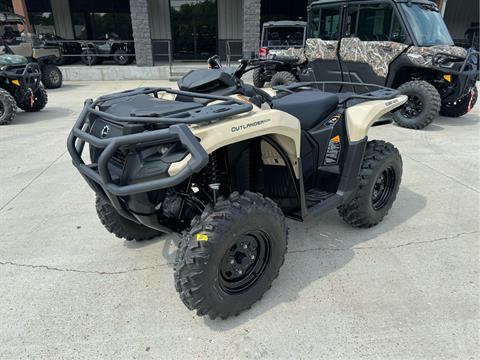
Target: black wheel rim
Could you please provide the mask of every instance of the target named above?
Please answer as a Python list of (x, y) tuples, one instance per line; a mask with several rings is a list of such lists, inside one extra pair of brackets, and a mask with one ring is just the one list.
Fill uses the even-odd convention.
[(220, 266), (219, 284), (224, 291), (230, 294), (236, 294), (244, 292), (250, 289), (262, 276), (270, 260), (271, 241), (268, 235), (261, 231), (255, 231), (246, 233), (238, 237), (238, 239), (223, 256)]
[(407, 101), (401, 109), (400, 111), (403, 116), (407, 118), (415, 118), (419, 116), (423, 111), (424, 104), (421, 98), (415, 95), (409, 95)]
[(389, 167), (383, 171), (376, 179), (373, 187), (372, 196), (372, 205), (375, 210), (379, 210), (386, 206), (388, 203), (394, 190), (395, 184), (395, 172), (393, 168)]

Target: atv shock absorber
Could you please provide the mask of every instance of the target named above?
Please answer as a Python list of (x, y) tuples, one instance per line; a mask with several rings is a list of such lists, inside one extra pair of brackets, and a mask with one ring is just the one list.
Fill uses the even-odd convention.
[(209, 168), (210, 172), (210, 179), (209, 188), (212, 190), (213, 194), (213, 200), (215, 204), (217, 200), (217, 195), (221, 185), (219, 176), (220, 174), (218, 159), (216, 154), (212, 154), (210, 157), (210, 164)]

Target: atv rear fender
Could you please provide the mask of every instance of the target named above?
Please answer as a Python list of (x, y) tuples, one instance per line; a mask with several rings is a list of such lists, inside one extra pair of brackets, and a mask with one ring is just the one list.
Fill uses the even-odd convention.
[(348, 137), (350, 142), (360, 141), (366, 137), (371, 126), (384, 115), (402, 106), (407, 101), (408, 97), (404, 95), (400, 95), (390, 100), (377, 100), (364, 102), (347, 108), (346, 113), (346, 124)]

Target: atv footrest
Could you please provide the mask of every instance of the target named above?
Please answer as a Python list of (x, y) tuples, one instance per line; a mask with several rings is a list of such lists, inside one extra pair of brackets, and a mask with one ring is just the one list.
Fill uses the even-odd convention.
[(310, 189), (305, 195), (305, 199), (307, 204), (308, 210), (308, 215), (325, 212), (341, 205), (343, 201), (343, 197), (335, 193), (331, 193), (317, 189)]

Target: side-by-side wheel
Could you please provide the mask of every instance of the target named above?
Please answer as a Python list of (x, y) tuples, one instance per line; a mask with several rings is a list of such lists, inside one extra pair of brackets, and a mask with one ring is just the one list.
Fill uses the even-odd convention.
[(441, 99), (439, 94), (435, 87), (426, 81), (412, 81), (402, 84), (398, 89), (401, 93), (408, 96), (408, 101), (398, 110), (394, 114), (394, 121), (400, 126), (413, 129), (423, 129), (433, 121), (439, 114), (441, 106)]

